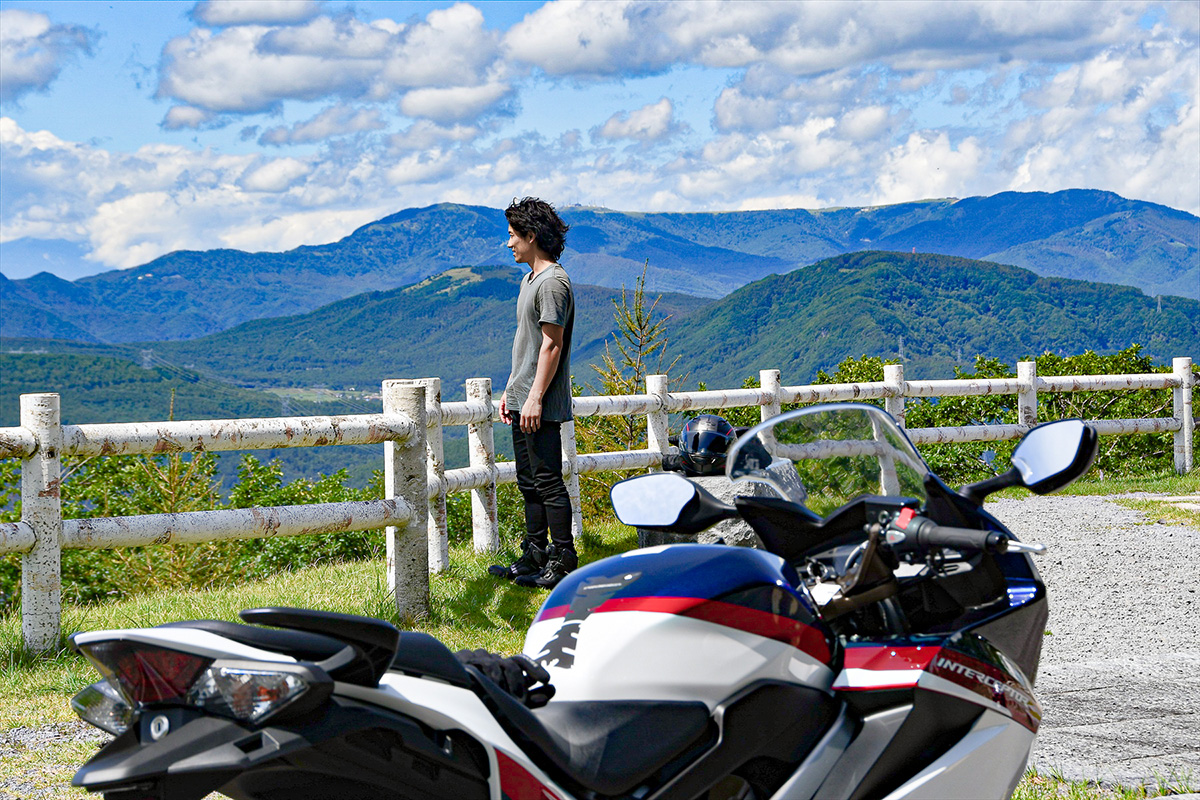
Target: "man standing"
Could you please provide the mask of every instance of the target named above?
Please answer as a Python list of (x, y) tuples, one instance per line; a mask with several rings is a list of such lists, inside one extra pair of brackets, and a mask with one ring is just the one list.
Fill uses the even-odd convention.
[(578, 565), (572, 531), (572, 509), (561, 471), (561, 423), (572, 420), (572, 401), (569, 359), (574, 317), (574, 302), (570, 279), (557, 261), (565, 246), (566, 225), (548, 202), (528, 197), (512, 203), (506, 210), (509, 237), (507, 242), (516, 262), (528, 265), (532, 271), (522, 278), (517, 304), (517, 327), (512, 350), (512, 371), (500, 400), (501, 421), (511, 424), (518, 486), (524, 500), (527, 533), (521, 543), (522, 555), (510, 566), (491, 565), (489, 573), (524, 586), (553, 587)]

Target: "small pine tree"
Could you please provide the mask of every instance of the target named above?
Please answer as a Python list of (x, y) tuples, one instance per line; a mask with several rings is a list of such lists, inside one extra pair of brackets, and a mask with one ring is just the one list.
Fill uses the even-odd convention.
[[(613, 299), (615, 329), (605, 348), (600, 365), (591, 365), (600, 385), (574, 386), (576, 396), (588, 392), (599, 395), (614, 396), (646, 393), (646, 377), (651, 374), (670, 374), (679, 361), (679, 356), (667, 361), (667, 324), (672, 315), (658, 315), (657, 309), (661, 294), (649, 302), (644, 289), (648, 259), (637, 281), (631, 298), (623, 285), (620, 300)], [(647, 447), (645, 421), (639, 416), (594, 416), (577, 419), (575, 427), (577, 444), (580, 453), (639, 449)], [(607, 492), (614, 479), (610, 474), (581, 475), (581, 497), (585, 510), (607, 506)], [(670, 385), (680, 386), (686, 375), (669, 380)]]

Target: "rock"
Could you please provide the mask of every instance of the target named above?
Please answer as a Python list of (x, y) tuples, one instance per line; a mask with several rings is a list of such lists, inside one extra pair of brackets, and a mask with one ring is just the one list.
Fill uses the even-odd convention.
[[(757, 534), (740, 518), (723, 521), (695, 535), (668, 533), (638, 528), (638, 547), (650, 547), (666, 544), (691, 543), (712, 544), (722, 542), (729, 545), (763, 548)], [(693, 477), (689, 479), (725, 503), (732, 504), (735, 496), (775, 496), (768, 486), (756, 483), (741, 482), (736, 484), (732, 483), (724, 475)]]

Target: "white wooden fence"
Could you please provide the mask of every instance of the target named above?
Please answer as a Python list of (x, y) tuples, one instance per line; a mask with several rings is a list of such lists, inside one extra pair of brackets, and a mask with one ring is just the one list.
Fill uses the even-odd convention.
[[(455, 492), (472, 492), (473, 547), (482, 551), (499, 547), (496, 485), (517, 480), (513, 462), (496, 462), (493, 438), (494, 408), (490, 378), (466, 381), (466, 401), (442, 403), (440, 378), (383, 382), (383, 413), (366, 415), (78, 425), (61, 425), (58, 394), (22, 395), (20, 428), (0, 428), (0, 458), (22, 458), (22, 521), (0, 524), (0, 554), (22, 554), (22, 629), (25, 645), (36, 652), (54, 649), (60, 638), (62, 548), (96, 549), (386, 528), (388, 583), (401, 618), (419, 616), (428, 611), (428, 573), (447, 569), (446, 495)], [(883, 399), (886, 410), (904, 426), (906, 397), (1017, 395), (1018, 424), (906, 429), (913, 444), (1015, 440), (1037, 423), (1037, 393), (1115, 390), (1173, 389), (1173, 415), (1161, 418), (1089, 420), (1102, 436), (1173, 432), (1175, 469), (1182, 474), (1193, 470), (1192, 358), (1175, 358), (1172, 373), (1098, 376), (1037, 377), (1035, 362), (1019, 362), (1017, 378), (1002, 379), (906, 381), (902, 365), (885, 366), (884, 381), (850, 384), (782, 386), (778, 369), (760, 371), (760, 388), (671, 393), (665, 375), (648, 376), (646, 395), (574, 397), (574, 416), (646, 416), (648, 448), (639, 450), (577, 454), (573, 422), (563, 425), (563, 470), (573, 505), (576, 536), (581, 530), (579, 474), (657, 467), (668, 448), (667, 423), (669, 413), (758, 406), (762, 420), (778, 414), (783, 404)], [(89, 519), (63, 519), (59, 489), (62, 455), (95, 456), (237, 450), (384, 443), (386, 496), (382, 500)], [(441, 431), (449, 425), (468, 426), (469, 467), (445, 470)]]

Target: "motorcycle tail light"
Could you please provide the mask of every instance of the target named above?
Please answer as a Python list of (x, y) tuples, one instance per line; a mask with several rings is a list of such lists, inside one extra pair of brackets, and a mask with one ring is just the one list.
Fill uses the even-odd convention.
[(157, 703), (178, 700), (183, 697), (201, 672), (212, 663), (213, 659), (136, 642), (118, 640), (98, 642), (80, 648), (109, 682), (120, 688), (122, 694), (133, 704)]
[(72, 698), (71, 707), (82, 720), (115, 736), (119, 736), (127, 730), (132, 722), (133, 710), (121, 693), (106, 679), (86, 687)]
[(279, 671), (230, 666), (211, 666), (199, 677), (186, 698), (188, 703), (209, 711), (245, 721), (255, 722), (289, 704), (307, 691), (310, 685), (302, 675), (287, 671)]

